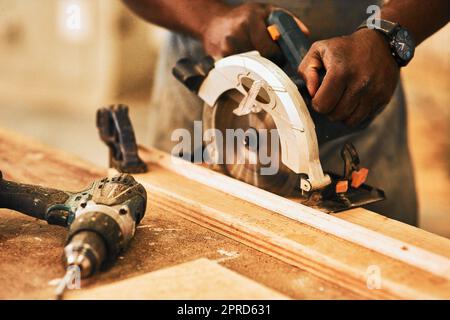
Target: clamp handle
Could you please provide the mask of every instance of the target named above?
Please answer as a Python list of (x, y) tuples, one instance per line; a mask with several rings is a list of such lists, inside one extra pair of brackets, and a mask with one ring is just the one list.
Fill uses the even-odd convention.
[(110, 166), (123, 173), (142, 173), (147, 172), (147, 165), (140, 159), (133, 127), (128, 112), (128, 106), (119, 104), (120, 105), (112, 105), (106, 108), (102, 108), (97, 111), (97, 127), (101, 138), (109, 148), (110, 162)]
[(282, 10), (274, 10), (270, 15), (267, 22), (268, 26), (268, 30), (273, 40), (277, 42), (290, 67), (294, 73), (295, 72), (311, 46), (311, 42), (301, 30), (293, 16), (287, 12)]

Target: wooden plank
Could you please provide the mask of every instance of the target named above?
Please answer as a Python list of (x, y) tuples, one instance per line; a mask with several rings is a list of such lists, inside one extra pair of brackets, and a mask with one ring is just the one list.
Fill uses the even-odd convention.
[(416, 227), (400, 222), (361, 208), (358, 208), (334, 214), (337, 217), (351, 223), (359, 225), (374, 231), (410, 244), (445, 257), (450, 258), (450, 248), (448, 239), (443, 238), (437, 235)]
[(252, 299), (259, 300), (274, 300), (289, 299), (288, 297), (224, 267), (208, 259), (200, 259), (156, 271), (93, 289), (68, 291), (66, 298), (72, 299), (95, 300), (103, 300), (107, 299), (118, 300), (136, 300), (140, 299), (151, 300), (155, 299), (164, 300), (248, 300)]
[[(149, 212), (125, 256), (111, 270), (83, 283), (83, 287), (95, 287), (204, 256), (219, 260), (223, 257), (218, 251), (223, 249), (239, 252), (239, 257), (219, 262), (235, 271), (295, 298), (312, 299), (359, 298), (363, 297), (378, 298), (448, 298), (449, 287), (447, 281), (420, 270), (284, 217), (250, 203), (195, 182), (153, 164), (150, 171)], [(63, 274), (60, 258), (66, 231), (11, 212), (2, 212), (0, 228), (0, 282), (5, 285), (0, 287), (0, 298), (52, 298), (53, 290), (46, 282)], [(69, 154), (52, 149), (27, 138), (23, 138), (0, 129), (0, 168), (12, 179), (30, 183), (37, 183), (77, 191), (98, 176), (104, 175), (104, 171)], [(405, 225), (397, 226), (389, 219), (375, 215), (374, 225), (384, 219), (382, 231), (389, 230), (388, 236), (404, 241), (417, 238), (417, 243), (412, 244), (439, 254), (450, 251), (449, 241)], [(369, 265), (379, 265), (383, 281), (381, 290), (369, 290), (366, 286), (366, 272)], [(352, 221), (352, 217), (342, 214), (336, 216), (370, 227), (371, 221), (365, 210), (358, 214), (367, 216), (365, 221)], [(230, 214), (230, 207), (237, 220), (231, 220), (229, 226), (224, 226), (221, 214)], [(239, 228), (251, 225), (257, 234), (243, 234)], [(194, 222), (238, 241), (233, 241), (190, 222)], [(274, 244), (267, 241), (271, 235), (276, 235)], [(259, 254), (252, 247), (268, 255)], [(292, 242), (298, 247), (289, 247)]]
[(105, 175), (107, 170), (91, 164), (81, 159), (75, 155), (70, 155), (64, 152), (49, 147), (37, 141), (21, 135), (15, 134), (0, 128), (0, 169), (5, 179), (11, 179), (19, 182), (35, 184), (42, 184), (46, 181), (50, 181), (53, 188), (59, 188), (70, 191), (77, 191), (81, 190), (80, 188), (87, 187), (92, 181)]
[(325, 232), (404, 262), (450, 280), (450, 259), (433, 253), (399, 240), (337, 218), (332, 215), (316, 210), (266, 191), (244, 183), (208, 169), (198, 166), (179, 158), (172, 157), (168, 154), (152, 149), (142, 152), (148, 161), (157, 163), (165, 168), (183, 176), (262, 207)]
[[(314, 275), (194, 223), (154, 203), (154, 196), (149, 196), (147, 213), (137, 230), (136, 235), (127, 251), (110, 269), (82, 282), (82, 287), (87, 289), (99, 287), (111, 283), (203, 257), (213, 260), (242, 275), (295, 299), (361, 299), (361, 296)], [(51, 280), (61, 277), (64, 273), (61, 257), (67, 231), (9, 210), (0, 209), (0, 299), (54, 299), (54, 287), (48, 284)], [(0, 166), (7, 178), (26, 183), (32, 183), (76, 191), (86, 187), (94, 180), (105, 175), (105, 170), (87, 162), (78, 159), (75, 155), (56, 150), (34, 140), (0, 128)]]
[[(280, 259), (367, 297), (376, 298), (448, 298), (450, 294), (450, 286), (448, 278), (449, 259), (424, 249), (348, 222), (333, 216), (324, 214), (211, 171), (154, 150), (142, 151), (144, 159), (159, 164), (151, 166), (150, 173), (136, 176), (145, 186), (160, 206), (173, 211), (190, 220), (205, 226)], [(382, 272), (382, 289), (372, 290), (367, 287), (367, 271), (374, 266)], [(447, 239), (436, 237), (434, 241), (441, 241), (450, 249), (450, 244)], [(394, 246), (400, 246), (400, 255)], [(278, 214), (280, 211), (290, 218)], [(421, 258), (428, 259), (425, 263)], [(355, 230), (356, 235), (350, 234)]]

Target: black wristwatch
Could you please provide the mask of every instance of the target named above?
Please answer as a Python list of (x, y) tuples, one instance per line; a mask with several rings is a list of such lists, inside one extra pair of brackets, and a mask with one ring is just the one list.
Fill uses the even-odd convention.
[(405, 28), (396, 23), (391, 22), (386, 20), (380, 19), (375, 22), (380, 22), (378, 26), (376, 23), (369, 25), (367, 21), (364, 21), (357, 29), (367, 28), (376, 30), (384, 35), (389, 43), (392, 55), (395, 59), (400, 67), (404, 67), (411, 61), (414, 56), (415, 50), (415, 42), (413, 37), (411, 33)]

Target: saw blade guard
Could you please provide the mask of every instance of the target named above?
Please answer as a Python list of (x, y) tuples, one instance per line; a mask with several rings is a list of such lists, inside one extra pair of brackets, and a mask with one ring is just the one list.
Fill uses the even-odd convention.
[(261, 56), (256, 50), (252, 52), (230, 56), (217, 61), (214, 67), (205, 78), (198, 91), (199, 96), (209, 107), (214, 108), (218, 100), (222, 95), (238, 91), (243, 97), (238, 108), (233, 111), (236, 115), (242, 115), (263, 110), (273, 118), (280, 138), (281, 154), (281, 162), (295, 173), (301, 175), (300, 189), (307, 191), (321, 189), (331, 183), (330, 177), (324, 173), (320, 162), (318, 144), (315, 128), (307, 107), (297, 87), (293, 82), (276, 64)]

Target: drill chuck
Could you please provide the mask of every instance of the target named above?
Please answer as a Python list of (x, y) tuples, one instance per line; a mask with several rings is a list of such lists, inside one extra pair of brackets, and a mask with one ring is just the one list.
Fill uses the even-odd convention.
[(95, 232), (89, 231), (81, 231), (74, 235), (64, 249), (64, 256), (66, 267), (78, 267), (81, 278), (86, 278), (94, 274), (103, 264), (106, 257), (107, 251), (105, 242), (101, 236)]

